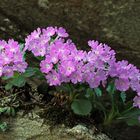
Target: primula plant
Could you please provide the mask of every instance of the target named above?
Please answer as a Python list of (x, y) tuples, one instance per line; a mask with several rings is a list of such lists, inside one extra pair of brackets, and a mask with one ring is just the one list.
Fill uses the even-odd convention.
[[(138, 124), (138, 119), (140, 115), (140, 110), (137, 108), (140, 108), (140, 71), (133, 64), (129, 64), (126, 60), (117, 61), (115, 57), (115, 51), (111, 49), (108, 45), (100, 43), (97, 41), (92, 40), (88, 41), (89, 51), (85, 51), (77, 49), (76, 45), (68, 38), (68, 34), (64, 28), (50, 27), (44, 29), (39, 28), (31, 33), (25, 40), (25, 44), (19, 45), (15, 40), (9, 40), (8, 43), (4, 41), (0, 41), (0, 75), (2, 80), (6, 80), (6, 89), (9, 89), (13, 86), (17, 86), (22, 87), (25, 83), (27, 78), (31, 76), (38, 77), (36, 73), (40, 68), (40, 72), (44, 77), (49, 86), (55, 87), (54, 90), (59, 91), (60, 95), (66, 93), (69, 98), (67, 98), (67, 104), (71, 106), (71, 108), (75, 114), (82, 115), (89, 115), (98, 112), (101, 116), (104, 125), (108, 125), (115, 121), (126, 121), (129, 125)], [(26, 63), (24, 55), (28, 55), (29, 50), (38, 60), (40, 64), (36, 67), (33, 68), (29, 67), (31, 65)], [(131, 96), (130, 94), (133, 90), (136, 94), (134, 98), (133, 91)]]
[(12, 39), (7, 42), (2, 40), (0, 42), (0, 72), (1, 82), (3, 79), (7, 83), (5, 87), (7, 88), (5, 89), (10, 89), (13, 85), (17, 86), (21, 86), (24, 85), (21, 80), (23, 79), (19, 78), (21, 79), (17, 81), (17, 77), (18, 79), (22, 72), (23, 73), (24, 73), (26, 68), (27, 68), (27, 63), (25, 62), (24, 55), (23, 46), (21, 45), (17, 42)]

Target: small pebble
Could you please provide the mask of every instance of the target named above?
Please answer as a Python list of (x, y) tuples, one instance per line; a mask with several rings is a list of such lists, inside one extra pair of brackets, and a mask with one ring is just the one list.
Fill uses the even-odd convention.
[(10, 25), (9, 28), (10, 29), (12, 30), (14, 28), (13, 25)]
[(1, 32), (2, 31), (6, 31), (6, 28), (2, 27), (0, 27)]
[(11, 21), (7, 18), (6, 18), (2, 21), (6, 22), (10, 22)]

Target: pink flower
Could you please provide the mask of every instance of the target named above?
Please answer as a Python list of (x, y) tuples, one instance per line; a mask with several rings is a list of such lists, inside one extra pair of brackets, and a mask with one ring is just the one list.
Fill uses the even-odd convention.
[(59, 64), (59, 69), (60, 73), (66, 76), (70, 76), (72, 73), (73, 72), (75, 71), (75, 66), (73, 62), (71, 61), (62, 61), (60, 65)]
[(43, 34), (44, 34), (49, 37), (53, 36), (54, 34), (55, 36), (56, 29), (52, 27), (47, 27), (47, 29), (44, 29), (42, 30)]
[(4, 66), (3, 69), (4, 76), (11, 77), (12, 77), (14, 73), (13, 68), (14, 67), (8, 66)]
[(15, 64), (14, 62), (13, 70), (16, 71), (21, 72), (21, 73), (25, 72), (25, 70), (27, 67), (27, 63), (25, 62), (16, 62)]
[(47, 74), (47, 73), (51, 71), (53, 67), (52, 63), (48, 63), (47, 60), (43, 60), (42, 62), (41, 60), (40, 67), (42, 68), (40, 68), (42, 72)]
[(61, 84), (59, 72), (58, 74), (57, 72), (53, 70), (53, 71), (48, 73), (48, 75), (46, 75), (46, 78), (50, 86), (55, 85), (60, 85)]
[(0, 50), (0, 76), (6, 75), (4, 76), (12, 77), (15, 71), (20, 72), (24, 72), (27, 67), (27, 63), (25, 61), (23, 57), (24, 53), (25, 52), (21, 50), (20, 46), (17, 41), (15, 41), (12, 39), (11, 38), (8, 42), (2, 41), (0, 41), (0, 47), (1, 45)]
[(18, 42), (17, 42), (12, 39), (11, 38), (8, 42), (8, 43), (5, 47), (7, 53), (13, 53), (11, 54), (19, 52), (19, 50), (20, 46), (19, 46)]
[(4, 67), (0, 66), (0, 78), (2, 76), (3, 72), (3, 68)]
[(140, 108), (140, 96), (135, 96), (133, 100), (134, 101), (133, 106), (136, 107)]
[(66, 30), (64, 28), (60, 27), (57, 29), (57, 33), (59, 37), (68, 37), (68, 33), (66, 33)]
[(128, 79), (119, 79), (121, 78), (115, 80), (115, 82), (116, 89), (117, 89), (121, 91), (125, 91), (129, 89), (130, 83)]

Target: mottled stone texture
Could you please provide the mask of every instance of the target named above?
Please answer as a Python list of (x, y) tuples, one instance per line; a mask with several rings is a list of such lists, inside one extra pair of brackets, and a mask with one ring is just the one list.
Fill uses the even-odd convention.
[[(139, 62), (140, 54), (140, 0), (108, 0), (104, 1), (98, 0), (0, 0), (0, 37), (5, 39), (13, 37), (19, 40), (23, 40), (23, 37), (28, 33), (34, 29), (38, 27), (43, 27), (51, 25), (54, 26), (56, 25), (65, 27), (69, 32), (71, 37), (77, 45), (81, 48), (87, 49), (86, 42), (90, 39), (98, 39), (99, 41), (104, 42), (112, 46), (117, 51), (117, 55), (118, 59), (126, 59), (140, 67), (140, 60)], [(9, 20), (2, 20), (7, 18)]]
[(85, 126), (81, 125), (78, 125), (72, 128), (67, 127), (63, 124), (59, 125), (54, 125), (53, 123), (49, 122), (49, 120), (41, 118), (32, 110), (30, 113), (22, 115), (20, 115), (24, 113), (20, 111), (16, 117), (12, 118), (11, 122), (10, 119), (8, 121), (5, 117), (4, 121), (8, 122), (9, 129), (6, 131), (8, 132), (0, 133), (0, 140), (111, 140), (108, 136), (102, 133), (95, 134), (94, 130), (93, 129), (89, 129)]

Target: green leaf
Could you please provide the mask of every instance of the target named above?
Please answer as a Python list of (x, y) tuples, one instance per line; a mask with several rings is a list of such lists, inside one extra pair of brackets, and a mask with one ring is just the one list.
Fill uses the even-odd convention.
[(108, 86), (106, 90), (111, 94), (114, 94), (115, 90), (116, 90), (115, 83), (111, 81)]
[(39, 56), (35, 58), (38, 60), (41, 61), (45, 58), (44, 57), (40, 56)]
[(73, 89), (74, 88), (69, 85), (71, 84), (63, 84), (59, 86), (56, 86), (56, 90), (58, 91), (62, 91), (68, 93), (70, 93)]
[(7, 107), (5, 113), (6, 115), (10, 116), (11, 114), (11, 107)]
[(35, 67), (34, 69), (36, 78), (40, 78), (38, 79), (43, 80), (45, 79), (44, 76), (45, 78), (44, 74), (40, 71), (40, 69)]
[(29, 68), (28, 67), (23, 75), (25, 77), (30, 77), (34, 75), (36, 71), (34, 68), (30, 67)]
[(80, 115), (86, 115), (90, 114), (90, 113), (92, 109), (92, 105), (90, 101), (85, 99), (77, 99), (73, 101), (71, 105), (71, 107), (74, 113)]
[(102, 96), (102, 92), (100, 88), (94, 88), (94, 90), (97, 96)]
[(11, 108), (11, 115), (14, 116), (16, 115), (15, 109), (12, 107)]
[(140, 109), (136, 108), (134, 108), (129, 111), (125, 113), (122, 113), (122, 117), (126, 118), (130, 118), (134, 116), (140, 116)]
[(140, 125), (138, 118), (140, 115), (140, 109), (136, 108), (134, 108), (130, 107), (132, 108), (128, 109), (120, 114), (120, 115), (121, 116), (116, 119), (126, 121), (127, 124), (131, 126), (134, 125)]
[(5, 108), (0, 108), (0, 113), (1, 113), (5, 112), (3, 113), (9, 116), (12, 115), (13, 116), (17, 115), (16, 114), (14, 107), (3, 107)]
[(129, 126), (138, 125), (140, 126), (140, 123), (138, 117), (139, 119), (140, 113), (140, 109), (136, 108), (131, 108), (133, 109), (128, 112), (122, 115), (122, 118), (125, 122), (126, 120), (126, 122)]
[(23, 76), (18, 74), (19, 73), (15, 73), (13, 77), (9, 80), (6, 82), (8, 82), (5, 86), (6, 91), (7, 90), (10, 90), (13, 86), (22, 87), (25, 85), (26, 81), (26, 80)]
[(11, 77), (4, 76), (3, 75), (2, 80), (7, 80), (11, 78)]
[(7, 109), (6, 107), (1, 107), (0, 110), (0, 114), (5, 112)]
[(86, 90), (86, 92), (85, 97), (89, 98), (93, 96), (94, 94), (94, 93), (93, 89), (89, 88)]
[(23, 76), (19, 76), (19, 77), (13, 79), (10, 83), (14, 85), (15, 86), (19, 87), (23, 87), (25, 85), (26, 81), (24, 77)]
[(24, 48), (24, 44), (22, 43), (20, 43), (20, 50), (22, 51)]
[(140, 121), (139, 123), (138, 117), (134, 116), (136, 117), (131, 118), (126, 120), (126, 122), (129, 126), (140, 125)]
[(126, 93), (125, 92), (121, 92), (120, 94), (121, 100), (122, 98), (123, 104), (126, 100)]
[(2, 122), (1, 124), (0, 122), (0, 130), (4, 132), (6, 131), (8, 127), (6, 122)]
[(13, 78), (18, 78), (20, 75), (20, 73), (16, 72), (14, 72), (14, 74), (12, 78), (15, 79)]
[(13, 86), (13, 84), (9, 82), (9, 83), (5, 85), (5, 90), (10, 90)]

